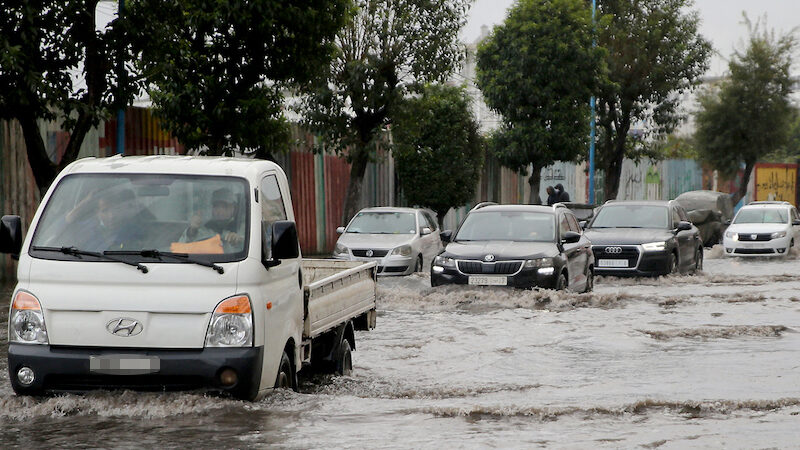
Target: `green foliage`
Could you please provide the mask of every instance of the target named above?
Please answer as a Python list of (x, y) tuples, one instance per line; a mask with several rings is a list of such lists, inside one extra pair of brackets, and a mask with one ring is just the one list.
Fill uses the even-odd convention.
[(665, 137), (658, 140), (650, 144), (651, 159), (698, 159), (699, 155), (693, 137), (678, 136), (670, 134)]
[(474, 199), (475, 191), (480, 178), (484, 152), (483, 140), (478, 132), (478, 125), (473, 117), (469, 97), (464, 88), (438, 85), (426, 85), (421, 90), (421, 95), (407, 99), (399, 107), (392, 128), (395, 145), (393, 149), (398, 177), (408, 203), (427, 207), (437, 212), (440, 224), (449, 208), (460, 206)]
[[(0, 119), (18, 120), (23, 130), (29, 159), (38, 188), (44, 192), (61, 169), (75, 160), (86, 133), (106, 116), (111, 105), (115, 82), (112, 63), (116, 59), (114, 42), (117, 38), (114, 29), (96, 31), (96, 1), (72, 2), (48, 0), (26, 1), (0, 0)], [(39, 119), (63, 121), (62, 128), (70, 133), (70, 138), (61, 161), (52, 161), (48, 155), (37, 123)]]
[(524, 174), (529, 164), (533, 164), (535, 175), (543, 167), (557, 160), (568, 161), (576, 159), (586, 149), (589, 132), (589, 100), (601, 74), (602, 51), (592, 46), (593, 32), (591, 13), (582, 0), (521, 0), (512, 7), (504, 23), (495, 27), (491, 35), (479, 45), (477, 56), (477, 83), (488, 106), (502, 116), (502, 127), (492, 134), (491, 148), (503, 165)]
[[(608, 80), (602, 85), (598, 98), (598, 116), (597, 163), (605, 172), (605, 197), (611, 199), (616, 198), (623, 159), (627, 157), (634, 159), (652, 155), (652, 148), (647, 144), (672, 131), (684, 118), (678, 108), (682, 94), (697, 84), (701, 75), (707, 70), (711, 46), (698, 32), (698, 13), (687, 10), (693, 5), (692, 0), (602, 0), (598, 5), (600, 14), (598, 44), (607, 50)], [(629, 133), (634, 126), (642, 131), (633, 137)]]
[(345, 23), (350, 7), (349, 0), (305, 1), (288, 3), (281, 0), (227, 0), (221, 1), (191, 0), (167, 2), (160, 0), (139, 0), (131, 3), (127, 18), (128, 31), (143, 86), (149, 89), (156, 113), (166, 127), (190, 149), (206, 148), (209, 155), (230, 154), (233, 149), (254, 150), (263, 154), (285, 147), (289, 135), (283, 109), (285, 91), (315, 78), (320, 66), (328, 65), (334, 50), (334, 36)]
[(319, 79), (305, 87), (306, 96), (301, 107), (305, 125), (322, 137), (322, 141), (327, 147), (343, 154), (352, 165), (344, 212), (346, 222), (356, 212), (363, 176), (375, 142), (390, 121), (396, 105), (402, 100), (408, 88), (416, 83), (444, 81), (461, 60), (462, 50), (458, 40), (458, 33), (465, 20), (470, 0), (356, 0), (356, 12), (347, 26), (340, 31), (336, 38), (337, 52), (332, 64), (322, 69)]
[(736, 50), (729, 63), (729, 76), (721, 81), (717, 89), (708, 90), (700, 98), (701, 107), (696, 116), (697, 122), (696, 136), (702, 159), (725, 175), (732, 175), (738, 171), (741, 165), (745, 164), (745, 176), (738, 200), (746, 190), (746, 185), (753, 167), (758, 160), (788, 144), (793, 123), (796, 119), (796, 113), (790, 102), (793, 82), (790, 72), (797, 41), (793, 32), (778, 36), (774, 32), (762, 31), (758, 22), (754, 25), (745, 18), (750, 35), (745, 51)]
[(800, 109), (793, 107), (793, 117), (789, 131), (789, 137), (785, 145), (763, 157), (761, 160), (769, 162), (784, 163), (797, 163), (800, 158)]

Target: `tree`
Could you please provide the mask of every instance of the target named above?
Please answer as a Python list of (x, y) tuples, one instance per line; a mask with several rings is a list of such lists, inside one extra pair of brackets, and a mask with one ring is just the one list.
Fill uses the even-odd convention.
[(793, 82), (790, 72), (797, 41), (793, 32), (777, 36), (774, 32), (762, 31), (758, 23), (754, 25), (745, 17), (750, 36), (746, 49), (742, 52), (736, 49), (729, 63), (729, 75), (721, 83), (718, 89), (709, 91), (700, 96), (700, 108), (696, 116), (697, 125), (696, 138), (702, 158), (724, 174), (733, 176), (744, 163), (744, 171), (741, 183), (733, 198), (734, 205), (746, 194), (750, 176), (757, 161), (762, 157), (781, 148), (789, 142), (795, 111), (790, 102)]
[(333, 55), (335, 35), (344, 24), (350, 11), (350, 0), (323, 0), (286, 3), (282, 0), (222, 1), (187, 0), (178, 2), (165, 2), (161, 0), (140, 0), (132, 3), (128, 16), (128, 29), (141, 80), (150, 93), (155, 111), (164, 126), (190, 149), (202, 149), (209, 155), (232, 154), (233, 150), (254, 150), (261, 156), (284, 147), (288, 140), (288, 131), (283, 113), (284, 92), (315, 77), (319, 67), (328, 64)]
[[(42, 196), (60, 171), (76, 159), (87, 132), (104, 118), (112, 105), (115, 79), (112, 62), (115, 58), (113, 28), (103, 31), (96, 31), (96, 9), (98, 1), (70, 2), (48, 0), (26, 1), (0, 0), (1, 19), (0, 24), (0, 118), (18, 121), (22, 130), (28, 158), (39, 191)], [(60, 121), (63, 129), (69, 133), (69, 139), (62, 157), (48, 155), (39, 125), (39, 120)]]
[(538, 193), (541, 169), (557, 160), (568, 161), (578, 158), (587, 146), (589, 131), (589, 101), (601, 72), (602, 51), (592, 46), (593, 34), (591, 13), (582, 0), (521, 0), (510, 10), (504, 23), (495, 27), (491, 35), (479, 45), (477, 56), (477, 85), (481, 90), (488, 106), (502, 116), (502, 126), (491, 137), (491, 148), (503, 165), (524, 174), (530, 164), (532, 169), (529, 179), (532, 203), (541, 203)]
[(430, 208), (437, 213), (440, 229), (443, 224), (444, 217), (451, 207), (460, 206), (474, 199), (482, 168), (484, 147), (470, 105), (471, 101), (464, 88), (439, 85), (426, 85), (421, 91), (421, 95), (405, 100), (400, 107), (392, 126), (394, 144), (393, 151), (397, 172), (405, 197), (409, 203)]
[(409, 86), (415, 83), (444, 81), (461, 59), (462, 50), (458, 41), (458, 31), (465, 22), (466, 11), (471, 0), (356, 0), (357, 10), (351, 21), (336, 37), (338, 52), (332, 63), (316, 83), (308, 85), (305, 91), (307, 95), (302, 106), (305, 124), (321, 136), (326, 144), (344, 156), (351, 165), (350, 177), (345, 200), (343, 223), (347, 223), (357, 211), (365, 171), (381, 133), (389, 123), (396, 106), (403, 98)]
[[(682, 94), (698, 83), (700, 77), (707, 69), (711, 46), (698, 32), (699, 19), (696, 12), (687, 12), (693, 0), (604, 0), (598, 3), (600, 12), (605, 17), (600, 21), (598, 43), (607, 50), (608, 82), (602, 84), (598, 97), (598, 125), (597, 166), (605, 171), (605, 199), (615, 199), (618, 192), (623, 161), (626, 157), (634, 159), (647, 155), (649, 138), (657, 138), (671, 132), (685, 116), (678, 109)], [(630, 135), (633, 125), (642, 128), (642, 133), (635, 136)]]

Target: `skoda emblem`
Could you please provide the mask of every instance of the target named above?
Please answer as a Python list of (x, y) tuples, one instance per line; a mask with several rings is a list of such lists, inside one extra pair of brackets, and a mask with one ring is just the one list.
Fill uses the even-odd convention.
[(618, 254), (622, 253), (622, 248), (618, 246), (611, 246), (605, 248), (605, 253), (612, 254)]
[(750, 236), (751, 240), (756, 240), (757, 238), (757, 234), (751, 234)]
[(107, 323), (106, 327), (107, 331), (113, 335), (121, 337), (128, 337), (137, 335), (141, 333), (143, 329), (141, 323), (134, 319), (126, 318), (116, 318)]
[(365, 254), (368, 257), (372, 257), (373, 255), (374, 254), (372, 249), (368, 249)]
[(492, 254), (487, 254), (484, 258), (485, 261), (487, 262), (491, 262), (495, 260), (495, 256)]

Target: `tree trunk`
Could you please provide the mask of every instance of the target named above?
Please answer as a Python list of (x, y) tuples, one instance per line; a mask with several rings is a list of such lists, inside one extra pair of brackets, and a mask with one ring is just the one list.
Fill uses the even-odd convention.
[(746, 161), (746, 165), (744, 171), (741, 182), (738, 189), (734, 194), (732, 201), (734, 207), (742, 198), (746, 196), (750, 177), (756, 161)]
[(356, 150), (355, 154), (351, 154), (351, 167), (350, 176), (345, 199), (342, 222), (345, 226), (353, 216), (358, 212), (362, 189), (364, 176), (368, 160), (368, 151), (364, 146)]
[(616, 199), (618, 194), (620, 183), (622, 162), (615, 160), (611, 164), (605, 171), (604, 187), (605, 197), (605, 201)]
[(437, 210), (436, 211), (437, 215), (437, 219), (438, 225), (440, 230), (444, 230), (444, 219), (447, 213), (449, 212), (450, 208), (445, 209)]
[(539, 194), (540, 190), (541, 170), (536, 164), (532, 165), (531, 174), (528, 179), (529, 186), (530, 190), (530, 204), (537, 205), (541, 205), (542, 201)]
[(18, 117), (23, 133), (28, 159), (35, 181), (40, 193), (41, 199), (58, 173), (57, 167), (50, 159), (47, 153), (38, 125), (36, 118), (29, 114), (22, 113)]

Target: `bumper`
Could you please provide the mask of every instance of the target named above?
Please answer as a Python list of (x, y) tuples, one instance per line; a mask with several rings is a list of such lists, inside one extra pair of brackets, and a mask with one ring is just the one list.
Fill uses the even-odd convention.
[[(602, 267), (595, 265), (594, 271), (595, 275), (608, 276), (617, 276), (622, 277), (627, 276), (640, 277), (659, 276), (669, 274), (669, 257), (670, 253), (665, 251), (656, 251), (654, 252), (642, 252), (635, 267), (626, 269), (609, 267)], [(598, 260), (598, 255), (596, 254), (594, 259)]]
[(786, 254), (791, 243), (791, 238), (789, 237), (774, 239), (767, 241), (735, 241), (726, 237), (723, 240), (724, 254), (727, 256), (745, 257), (750, 256), (780, 256)]
[[(500, 287), (529, 288), (536, 288), (534, 287), (553, 289), (556, 287), (557, 279), (556, 271), (548, 274), (540, 273), (537, 268), (527, 269), (523, 269), (516, 274), (505, 276), (507, 284)], [(444, 271), (440, 273), (436, 271), (434, 266), (431, 271), (431, 286), (438, 286), (448, 284), (458, 284), (465, 285), (470, 284), (469, 281), (470, 276), (480, 277), (485, 275), (477, 274), (473, 275), (465, 274), (453, 268), (444, 268)], [(498, 277), (498, 275), (490, 274), (485, 274), (494, 277)]]
[(335, 259), (339, 259), (352, 261), (375, 262), (377, 263), (377, 272), (378, 276), (400, 276), (412, 274), (413, 272), (416, 261), (413, 257), (407, 257), (392, 255), (388, 255), (380, 258), (356, 257), (357, 256), (345, 257), (334, 256)]
[[(239, 398), (250, 399), (255, 398), (260, 382), (263, 353), (263, 347), (235, 348), (210, 348), (193, 350), (139, 349), (117, 349), (93, 347), (53, 347), (46, 345), (35, 345), (10, 343), (8, 350), (8, 364), (11, 383), (15, 393), (33, 395), (52, 392), (86, 391), (96, 389), (128, 389), (157, 391), (176, 390), (209, 389), (228, 393)], [(97, 370), (91, 367), (90, 358), (99, 356), (133, 358), (138, 361), (145, 360), (156, 361), (157, 370), (126, 374), (119, 370)], [(236, 384), (224, 388), (218, 379), (224, 369), (233, 369), (239, 377)], [(24, 386), (18, 381), (17, 373), (21, 367), (28, 367), (34, 371), (34, 381), (28, 386)]]

